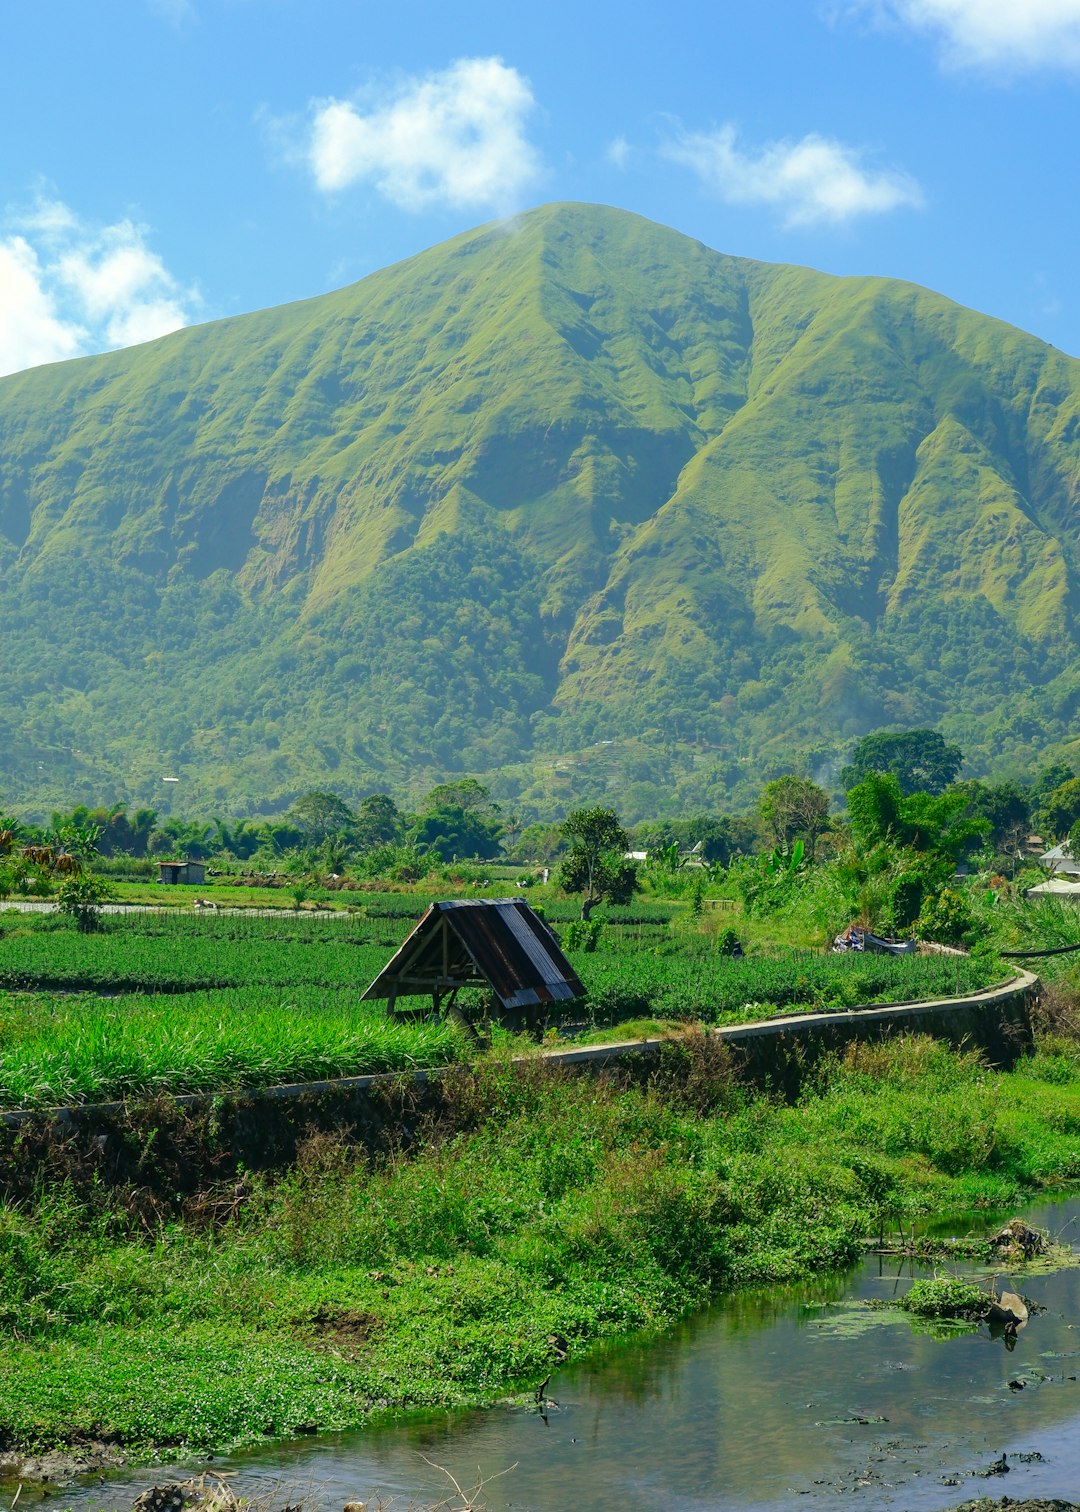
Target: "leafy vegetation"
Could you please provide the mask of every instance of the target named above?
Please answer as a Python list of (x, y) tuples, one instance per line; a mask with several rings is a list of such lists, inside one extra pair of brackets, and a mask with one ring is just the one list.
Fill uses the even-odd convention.
[(355, 992), (300, 989), (287, 992), (245, 988), (231, 991), (188, 993), (174, 997), (122, 994), (105, 1000), (89, 994), (63, 998), (0, 996), (0, 1106), (47, 1106), (236, 1089), (414, 1069), (459, 1059), (467, 1050), (459, 1031), (446, 1022), (401, 1024), (387, 1019), (378, 1005), (358, 1009)]
[(624, 855), (630, 840), (613, 810), (599, 807), (587, 810), (574, 810), (561, 825), (562, 834), (570, 847), (560, 867), (560, 883), (567, 892), (582, 894), (581, 919), (588, 920), (592, 909), (605, 900), (617, 903), (628, 903), (637, 885), (636, 866)]
[(990, 1309), (990, 1297), (977, 1283), (958, 1277), (934, 1277), (915, 1281), (898, 1303), (900, 1307), (918, 1317), (934, 1319), (959, 1319), (967, 1321), (977, 1321), (986, 1317)]

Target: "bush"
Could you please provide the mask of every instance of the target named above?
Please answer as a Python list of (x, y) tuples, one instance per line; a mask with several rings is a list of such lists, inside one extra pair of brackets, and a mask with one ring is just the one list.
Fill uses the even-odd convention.
[(970, 942), (975, 933), (975, 921), (969, 903), (963, 894), (956, 889), (946, 887), (924, 901), (916, 923), (918, 938), (944, 944), (959, 945)]
[(888, 924), (893, 930), (902, 931), (909, 929), (918, 918), (923, 905), (925, 892), (925, 882), (923, 877), (917, 873), (905, 873), (898, 877), (892, 886), (888, 912)]
[(57, 890), (57, 904), (60, 912), (75, 922), (79, 930), (85, 933), (94, 932), (99, 926), (99, 907), (112, 896), (112, 889), (105, 879), (87, 872), (68, 874)]
[(599, 919), (572, 920), (564, 928), (562, 938), (563, 947), (567, 950), (581, 950), (587, 953), (594, 953), (597, 949), (603, 929), (603, 920)]
[(939, 1319), (944, 1318), (977, 1321), (987, 1316), (990, 1305), (989, 1298), (976, 1283), (958, 1278), (937, 1277), (916, 1281), (899, 1303), (900, 1307), (916, 1316)]

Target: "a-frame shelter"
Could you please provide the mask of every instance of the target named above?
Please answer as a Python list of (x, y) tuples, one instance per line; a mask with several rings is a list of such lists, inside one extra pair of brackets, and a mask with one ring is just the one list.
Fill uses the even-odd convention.
[(471, 985), (488, 986), (505, 1022), (512, 1027), (535, 1027), (551, 1004), (583, 997), (584, 988), (551, 929), (523, 899), (432, 902), (402, 946), (362, 995), (362, 1001), (386, 999), (388, 1014), (394, 1014), (399, 997), (431, 996), (433, 1012), (451, 1012), (458, 989)]

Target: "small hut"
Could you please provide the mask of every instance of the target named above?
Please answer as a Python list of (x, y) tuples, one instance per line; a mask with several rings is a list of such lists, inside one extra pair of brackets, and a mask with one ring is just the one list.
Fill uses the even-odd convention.
[(552, 931), (523, 899), (467, 900), (432, 903), (393, 958), (365, 991), (361, 1001), (386, 999), (388, 1014), (395, 1014), (398, 997), (431, 996), (431, 1012), (453, 1013), (457, 991), (466, 985), (488, 986), (506, 1024), (512, 1028), (537, 1028), (551, 1004), (584, 996), (584, 989)]
[(203, 885), (205, 878), (205, 862), (189, 859), (182, 861), (159, 861), (159, 880), (162, 885)]

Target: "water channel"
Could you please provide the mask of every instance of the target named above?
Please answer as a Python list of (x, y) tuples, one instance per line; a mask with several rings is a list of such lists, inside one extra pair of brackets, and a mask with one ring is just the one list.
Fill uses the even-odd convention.
[[(866, 1301), (899, 1296), (923, 1269), (895, 1259), (872, 1258), (848, 1274), (727, 1298), (663, 1337), (616, 1347), (584, 1366), (565, 1365), (552, 1376), (548, 1391), (561, 1404), (547, 1412), (504, 1407), (434, 1416), (358, 1433), (295, 1443), (215, 1461), (205, 1468), (232, 1473), (238, 1492), (340, 1511), (346, 1500), (385, 1501), (398, 1511), (443, 1500), (452, 1489), (437, 1464), (468, 1488), (484, 1477), (483, 1505), (492, 1512), (600, 1512), (669, 1509), (673, 1512), (825, 1512), (845, 1508), (938, 1512), (980, 1495), (1080, 1498), (1080, 1269), (1000, 1278), (1047, 1309), (1032, 1316), (1010, 1351), (986, 1329), (940, 1338), (912, 1327), (905, 1313), (867, 1309)], [(204, 1468), (200, 1465), (138, 1471), (52, 1493), (66, 1506), (121, 1509), (148, 1485)], [(1080, 1199), (1028, 1209), (1028, 1220), (1080, 1249)], [(986, 1229), (984, 1217), (953, 1227), (955, 1232)], [(1011, 1470), (985, 1477), (1004, 1452)]]

